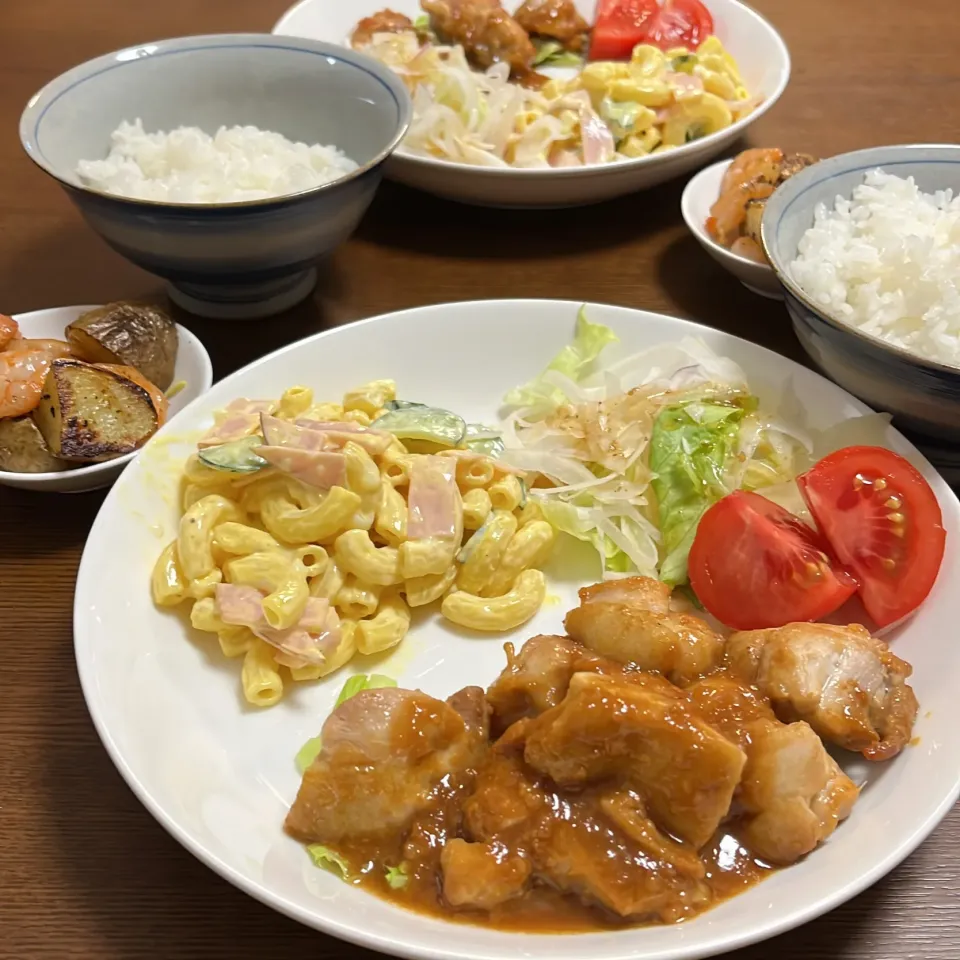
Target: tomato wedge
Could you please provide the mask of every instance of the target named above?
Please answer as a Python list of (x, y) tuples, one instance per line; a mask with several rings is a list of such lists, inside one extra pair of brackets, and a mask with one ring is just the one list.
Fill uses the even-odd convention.
[(643, 42), (646, 36), (646, 23), (661, 11), (656, 0), (599, 0), (596, 22), (591, 34), (589, 60), (616, 60), (629, 59), (635, 46)]
[(776, 627), (792, 622), (816, 620), (837, 610), (856, 590), (857, 582), (833, 561), (827, 545), (816, 532), (786, 510), (758, 494), (737, 491), (711, 506), (701, 519), (689, 556), (689, 583), (706, 609), (725, 625), (740, 630)]
[(936, 496), (922, 475), (907, 460), (883, 447), (848, 447), (826, 457), (798, 479), (799, 487), (820, 530), (842, 562), (860, 582), (859, 592), (866, 611), (879, 627), (894, 623), (916, 609), (928, 595), (935, 582), (944, 555), (945, 537), (941, 511)]
[(714, 30), (713, 18), (706, 6), (698, 0), (664, 0), (657, 14), (649, 20), (644, 41), (665, 50), (681, 46), (695, 50)]

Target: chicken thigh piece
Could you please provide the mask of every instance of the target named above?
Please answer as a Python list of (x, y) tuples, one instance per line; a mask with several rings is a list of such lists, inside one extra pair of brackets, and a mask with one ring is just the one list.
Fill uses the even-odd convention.
[[(536, 880), (631, 919), (656, 918), (671, 923), (702, 908), (712, 895), (704, 880), (705, 868), (694, 850), (663, 835), (646, 816), (640, 797), (613, 784), (568, 791), (534, 770), (524, 761), (525, 737), (538, 721), (525, 718), (512, 726), (489, 752), (476, 777), (474, 793), (465, 803), (465, 830), (474, 842), (465, 846), (450, 843), (444, 850), (444, 890), (461, 904), (488, 909), (529, 889), (527, 880)], [(490, 881), (481, 886), (479, 877)]]
[(531, 721), (524, 755), (528, 764), (562, 785), (579, 785), (614, 778), (637, 791), (644, 800), (650, 817), (660, 828), (697, 848), (707, 842), (727, 815), (747, 757), (739, 747), (705, 722), (686, 702), (624, 679), (578, 672), (571, 680), (568, 694), (561, 704)]
[(786, 725), (777, 720), (768, 699), (758, 690), (724, 673), (718, 673), (695, 683), (685, 691), (690, 701), (705, 720), (745, 750), (747, 760), (734, 802), (743, 812), (734, 832), (754, 854), (766, 862), (779, 865), (791, 863), (815, 849), (848, 816), (858, 796), (858, 789), (839, 767), (809, 725), (801, 721)]
[(424, 11), (430, 15), (433, 27), (442, 39), (452, 44), (461, 44), (468, 58), (479, 67), (485, 69), (499, 62), (506, 62), (515, 73), (523, 75), (529, 71), (536, 51), (527, 33), (501, 5), (499, 0), (422, 0), (421, 5)]
[(716, 669), (723, 659), (724, 639), (698, 617), (669, 611), (670, 587), (650, 578), (634, 577), (579, 590), (580, 606), (567, 613), (564, 625), (569, 636), (597, 653), (624, 663), (635, 664), (639, 669), (658, 672), (677, 685), (683, 686)]
[(825, 740), (874, 760), (885, 760), (896, 755), (910, 739), (918, 708), (914, 692), (907, 682), (913, 667), (890, 652), (888, 646), (859, 625), (841, 626), (817, 623), (793, 623), (780, 628), (735, 633), (729, 638), (726, 656), (730, 671), (756, 686), (769, 697), (778, 717), (785, 721), (804, 720)]
[(322, 750), (305, 773), (295, 801), (286, 818), (285, 830), (302, 842), (332, 844), (353, 838), (370, 837), (404, 830), (430, 802), (431, 792), (449, 775), (477, 764), (485, 746), (483, 720), (478, 718), (477, 696), (482, 699), (482, 690), (454, 695), (454, 706), (417, 691), (394, 688), (365, 690), (338, 706), (322, 726)]
[(582, 49), (590, 30), (590, 26), (579, 13), (573, 0), (526, 0), (514, 15), (515, 19), (528, 34), (556, 40), (568, 50), (576, 52)]

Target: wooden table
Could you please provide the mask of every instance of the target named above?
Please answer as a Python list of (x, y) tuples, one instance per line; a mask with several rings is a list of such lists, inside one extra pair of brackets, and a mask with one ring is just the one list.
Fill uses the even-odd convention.
[[(0, 957), (117, 960), (170, 958), (359, 957), (365, 954), (275, 914), (210, 872), (171, 839), (136, 802), (103, 751), (85, 709), (73, 664), (71, 618), (74, 579), (84, 540), (104, 495), (46, 496), (0, 490)], [(386, 183), (358, 234), (324, 268), (313, 300), (269, 325), (232, 325), (186, 319), (209, 346), (218, 377), (293, 339), (362, 317), (427, 303), (487, 297), (552, 297), (613, 302), (691, 317), (800, 358), (782, 307), (752, 296), (700, 251), (679, 218), (680, 182), (649, 193), (574, 213), (507, 213), (458, 207)], [(58, 187), (37, 171), (20, 150), (15, 129), (24, 102), (42, 84), (76, 63), (125, 45), (190, 33), (269, 30), (287, 0), (3, 0), (0, 31), (0, 310), (10, 313), (159, 293), (159, 282), (114, 255), (82, 222)], [(780, 28), (794, 56), (794, 80), (780, 104), (754, 128), (750, 140), (827, 155), (887, 142), (951, 142), (960, 128), (960, 62), (946, 36), (956, 0), (926, 0), (906, 6), (883, 0), (756, 0), (756, 5)], [(845, 907), (779, 940), (735, 954), (738, 959), (958, 960), (960, 945), (960, 815), (955, 810), (918, 852), (886, 879)]]

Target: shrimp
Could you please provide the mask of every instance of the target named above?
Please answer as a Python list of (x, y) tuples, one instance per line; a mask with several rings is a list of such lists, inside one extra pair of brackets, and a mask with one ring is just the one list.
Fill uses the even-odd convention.
[(29, 413), (39, 405), (43, 391), (43, 385), (53, 359), (48, 351), (41, 349), (0, 351), (0, 418), (16, 417)]
[(738, 186), (759, 179), (775, 184), (779, 181), (784, 157), (783, 151), (778, 148), (753, 148), (742, 152), (733, 160), (722, 181), (720, 192), (721, 196)]
[(0, 350), (6, 350), (12, 343), (20, 338), (20, 331), (18, 323), (13, 318), (6, 315), (0, 314)]
[(21, 339), (10, 345), (10, 349), (23, 350), (41, 350), (49, 355), (51, 360), (73, 357), (73, 349), (68, 342), (55, 339)]
[(752, 200), (765, 200), (771, 196), (775, 189), (775, 183), (759, 179), (740, 183), (722, 193), (711, 209), (706, 225), (708, 233), (721, 245), (728, 248), (740, 237), (747, 215), (747, 207)]

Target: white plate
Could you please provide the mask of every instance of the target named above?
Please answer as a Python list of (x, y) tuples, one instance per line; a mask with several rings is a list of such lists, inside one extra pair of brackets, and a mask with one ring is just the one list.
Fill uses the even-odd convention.
[[(486, 168), (417, 156), (401, 149), (387, 162), (387, 175), (397, 181), (445, 198), (481, 205), (534, 208), (584, 205), (632, 193), (664, 182), (696, 168), (742, 136), (745, 129), (774, 105), (788, 84), (791, 63), (786, 46), (776, 30), (757, 13), (737, 0), (706, 0), (715, 22), (715, 32), (737, 60), (748, 88), (765, 99), (758, 110), (727, 129), (663, 154), (612, 164), (561, 170), (500, 169)], [(283, 15), (273, 28), (273, 33), (347, 44), (357, 21), (387, 7), (414, 18), (421, 13), (419, 0), (349, 0), (302, 0)], [(594, 21), (597, 0), (575, 0), (576, 7), (590, 24)], [(509, 0), (504, 4), (510, 9), (518, 8), (520, 0)]]
[[(270, 906), (319, 930), (388, 954), (434, 960), (676, 960), (705, 957), (777, 934), (835, 907), (884, 875), (918, 845), (952, 805), (960, 788), (960, 698), (960, 647), (953, 637), (960, 618), (960, 502), (910, 444), (891, 428), (888, 442), (917, 463), (939, 496), (950, 541), (939, 582), (922, 610), (892, 639), (897, 653), (912, 661), (921, 709), (916, 731), (920, 741), (887, 766), (846, 765), (854, 777), (871, 779), (852, 815), (822, 849), (729, 902), (683, 925), (568, 936), (520, 935), (444, 922), (399, 909), (310, 866), (304, 851), (280, 829), (299, 782), (292, 762), (296, 750), (319, 730), (345, 677), (302, 687), (266, 713), (241, 706), (237, 663), (185, 628), (177, 615), (153, 608), (148, 587), (150, 565), (176, 528), (175, 475), (164, 468), (231, 398), (271, 397), (300, 382), (331, 398), (371, 378), (394, 378), (406, 398), (452, 407), (471, 420), (493, 419), (504, 391), (536, 374), (571, 337), (578, 303), (516, 300), (454, 304), (410, 310), (342, 327), (289, 346), (226, 378), (167, 425), (117, 481), (92, 528), (78, 575), (75, 610), (75, 650), (83, 689), (93, 720), (114, 762), (144, 805), (183, 845), (221, 875)], [(588, 316), (615, 328), (628, 351), (694, 334), (744, 366), (756, 391), (770, 403), (788, 383), (808, 401), (809, 426), (819, 429), (867, 411), (863, 405), (820, 376), (778, 355), (720, 332), (657, 314), (593, 304)], [(375, 670), (442, 697), (467, 683), (488, 684), (504, 665), (502, 638), (464, 639), (427, 617)], [(597, 573), (562, 552), (551, 576), (551, 592), (559, 597), (511, 639), (558, 631), (577, 588)]]
[(684, 189), (681, 200), (681, 213), (688, 227), (706, 252), (732, 274), (752, 292), (770, 299), (783, 300), (782, 288), (772, 268), (767, 264), (758, 263), (733, 253), (714, 241), (706, 231), (706, 222), (712, 206), (717, 200), (723, 176), (731, 164), (732, 160), (724, 160), (703, 169), (692, 178)]
[[(106, 462), (92, 464), (58, 472), (28, 473), (0, 471), (0, 485), (38, 491), (68, 493), (86, 492), (109, 486), (137, 454), (132, 453)], [(183, 326), (178, 324), (179, 346), (173, 382), (183, 381), (187, 386), (169, 402), (171, 417), (209, 389), (213, 381), (212, 365), (208, 353), (198, 338)], [(63, 339), (66, 326), (82, 314), (96, 308), (90, 304), (40, 310), (13, 316), (27, 338)]]

